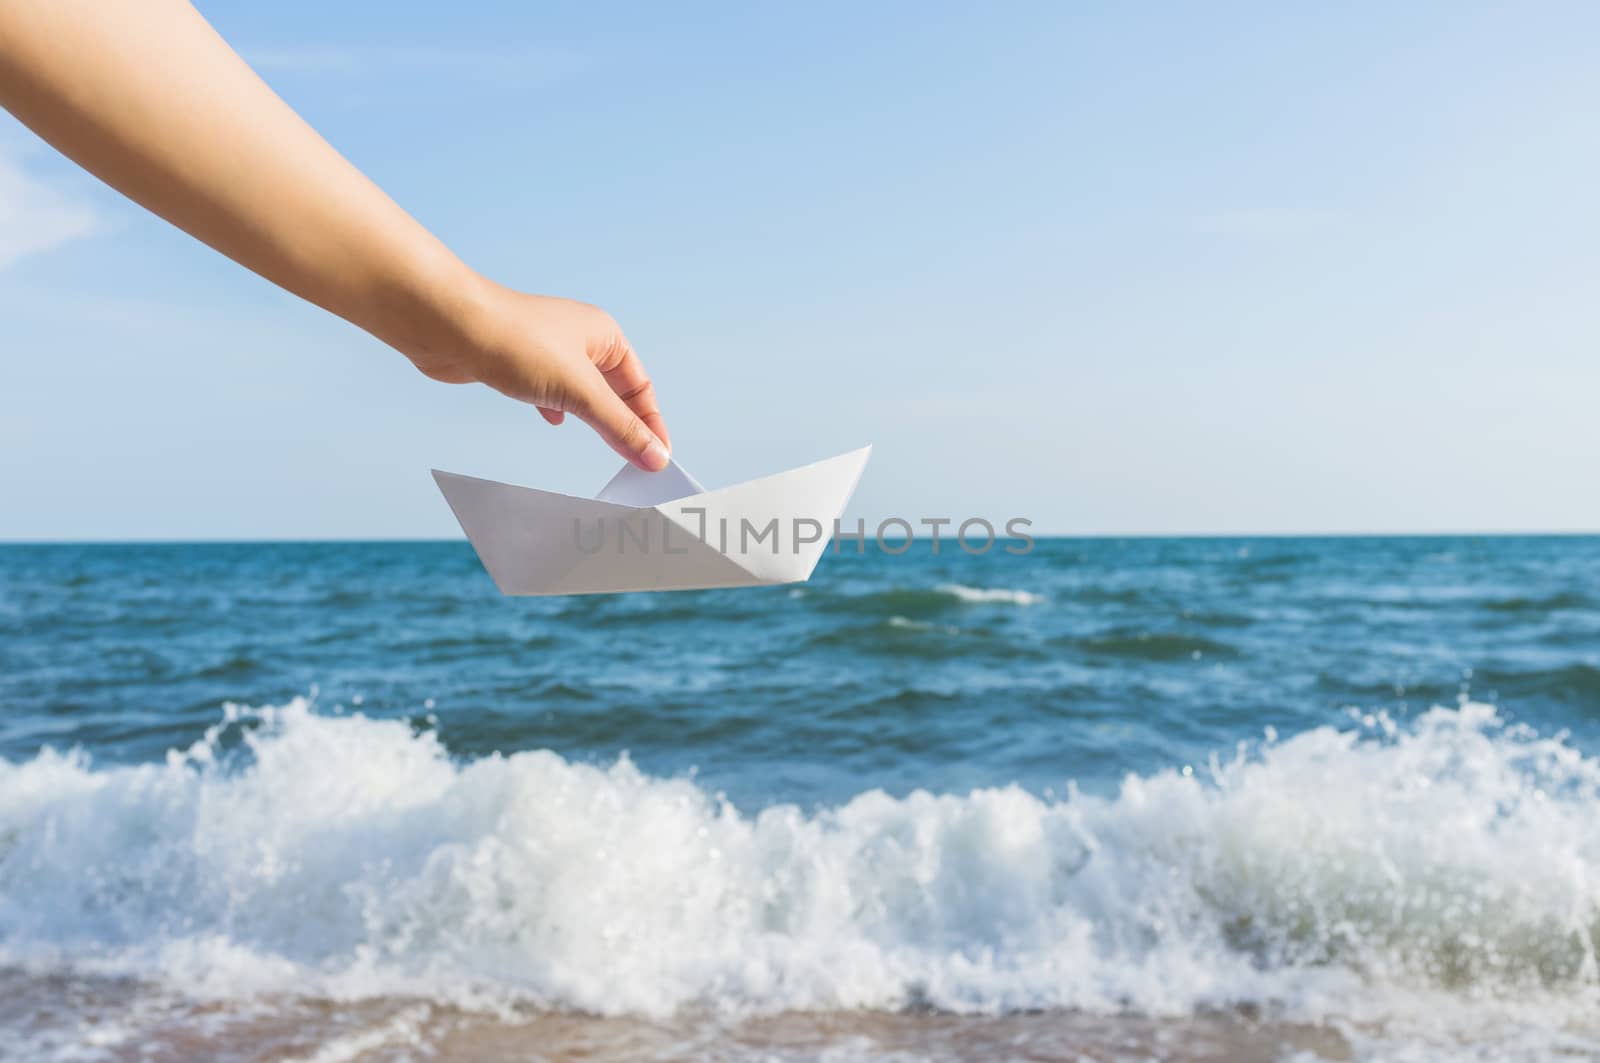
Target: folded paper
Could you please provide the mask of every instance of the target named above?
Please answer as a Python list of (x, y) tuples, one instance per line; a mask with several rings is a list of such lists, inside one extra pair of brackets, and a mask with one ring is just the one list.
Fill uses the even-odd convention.
[(806, 581), (817, 564), (867, 463), (870, 447), (781, 473), (709, 491), (674, 462), (657, 474), (626, 466), (591, 500), (434, 470), (432, 475), (488, 572), (502, 593), (510, 595), (558, 595), (751, 586)]

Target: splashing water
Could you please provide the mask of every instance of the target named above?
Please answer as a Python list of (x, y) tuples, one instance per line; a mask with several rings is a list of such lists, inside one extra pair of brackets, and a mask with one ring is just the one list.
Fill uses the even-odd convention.
[(482, 1009), (520, 1004), (657, 1018), (696, 1007), (743, 1013), (923, 1006), (966, 1014), (1041, 1009), (1181, 1015), (1246, 1003), (1314, 1022), (1333, 1016), (1400, 1028), (1435, 1023), (1443, 1006), (1478, 1019), (1530, 1009), (1569, 1028), (1595, 1005), (1600, 859), (1600, 762), (1503, 720), (1486, 704), (1430, 711), (1404, 730), (1381, 716), (1242, 749), (1202, 770), (1129, 776), (1115, 796), (1043, 798), (1009, 786), (956, 795), (864, 793), (834, 809), (776, 806), (749, 816), (688, 780), (647, 778), (625, 758), (607, 767), (570, 762), (546, 751), (454, 762), (432, 734), (399, 721), (320, 716), (301, 700), (279, 708), (235, 709), (201, 741), (158, 764), (97, 768), (82, 754), (47, 751), (23, 763), (0, 763), (0, 963), (138, 977), (211, 999), (286, 992), (343, 1001), (400, 995)]

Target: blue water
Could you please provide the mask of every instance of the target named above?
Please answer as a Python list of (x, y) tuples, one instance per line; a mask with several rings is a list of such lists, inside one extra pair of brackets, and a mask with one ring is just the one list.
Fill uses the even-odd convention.
[[(554, 599), (501, 598), (465, 542), (0, 546), (0, 979), (28, 1055), (85, 1058), (85, 1043), (184, 1046), (207, 1029), (215, 1058), (281, 1058), (260, 1010), (275, 1000), (283, 1029), (432, 1052), (463, 1034), (453, 1015), (485, 1015), (466, 1054), (491, 1058), (507, 1016), (593, 1015), (614, 1042), (706, 1014), (880, 1016), (849, 1032), (849, 1044), (909, 1036), (912, 1055), (987, 1058), (980, 1026), (917, 1016), (1062, 1016), (1050, 1035), (1098, 1044), (1083, 1015), (1119, 1016), (1106, 1044), (1136, 1038), (1131, 1021), (1183, 1022), (1183, 1044), (1216, 1015), (1273, 1015), (1272, 1045), (1318, 1056), (1473, 1054), (1600, 1047), (1594, 1024), (1600, 961), (1600, 537), (1040, 540), (1033, 554), (829, 554), (809, 584), (781, 588)], [(195, 1002), (218, 996), (250, 1007), (232, 1035)], [(750, 1058), (789, 1058), (764, 1026)], [(708, 1036), (694, 1025), (674, 1029), (669, 1056)], [(1220, 1058), (1251, 1056), (1226, 1023)], [(64, 978), (81, 1004), (57, 1007)]]
[(0, 756), (26, 759), (44, 745), (79, 746), (106, 764), (153, 760), (196, 739), (229, 701), (258, 706), (311, 695), (319, 711), (405, 719), (433, 728), (457, 756), (546, 748), (604, 763), (624, 750), (650, 774), (688, 773), (749, 809), (778, 802), (837, 803), (870, 786), (951, 792), (1015, 782), (1040, 792), (1070, 781), (1102, 790), (1128, 773), (1196, 762), (1273, 727), (1282, 735), (1342, 720), (1350, 708), (1404, 715), (1470, 694), (1546, 731), (1568, 728), (1589, 744), (1600, 720), (1600, 538), (1044, 540), (1030, 556), (969, 556), (958, 550), (828, 557), (808, 585), (787, 588), (549, 599), (501, 598), (465, 543), (0, 546)]

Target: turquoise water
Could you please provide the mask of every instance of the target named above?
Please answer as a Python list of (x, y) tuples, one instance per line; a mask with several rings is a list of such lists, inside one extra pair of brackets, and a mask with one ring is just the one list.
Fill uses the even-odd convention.
[(574, 759), (608, 761), (624, 750), (652, 775), (697, 770), (703, 786), (726, 791), (741, 806), (842, 801), (866, 787), (952, 791), (1017, 782), (1036, 791), (1073, 781), (1103, 789), (1126, 774), (1195, 762), (1274, 726), (1282, 735), (1343, 720), (1350, 706), (1404, 715), (1472, 693), (1543, 729), (1591, 733), (1600, 711), (1600, 539), (1044, 540), (1030, 557), (967, 556), (960, 553), (829, 557), (812, 582), (793, 588), (549, 599), (502, 599), (463, 543), (0, 547), (0, 755), (25, 760), (43, 745), (80, 746), (102, 763), (146, 762), (193, 741), (229, 701), (260, 706), (312, 695), (320, 711), (424, 721), (460, 757), (547, 747)]
[[(1041, 540), (1033, 554), (828, 555), (810, 584), (784, 588), (567, 599), (502, 599), (464, 543), (0, 546), (0, 961), (20, 1051), (48, 1057), (191, 1042), (204, 1027), (217, 1058), (284, 1058), (267, 1012), (314, 1043), (369, 1045), (339, 1058), (400, 1058), (468, 1039), (472, 1056), (516, 1058), (518, 1022), (551, 1034), (552, 1016), (587, 1016), (617, 1059), (640, 1028), (659, 1033), (658, 1054), (753, 1037), (750, 1058), (814, 1058), (758, 1024), (827, 1013), (856, 1024), (823, 1047), (845, 1058), (991, 1057), (982, 1030), (1054, 1038), (1092, 1053), (1138, 1034), (1145, 1055), (1202, 1058), (1197, 1024), (1221, 1022), (1221, 1056), (1590, 1051), (1600, 917), (1600, 538)], [(82, 1001), (50, 1011), (66, 978)]]

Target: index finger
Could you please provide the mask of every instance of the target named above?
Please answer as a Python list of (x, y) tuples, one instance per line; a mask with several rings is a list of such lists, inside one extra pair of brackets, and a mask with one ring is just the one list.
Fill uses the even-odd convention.
[(608, 368), (600, 367), (606, 382), (617, 396), (641, 419), (670, 451), (671, 443), (656, 396), (654, 387), (638, 356), (626, 338), (617, 344), (622, 353), (616, 364)]

